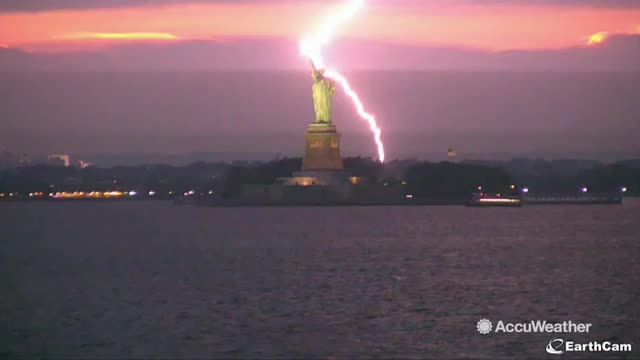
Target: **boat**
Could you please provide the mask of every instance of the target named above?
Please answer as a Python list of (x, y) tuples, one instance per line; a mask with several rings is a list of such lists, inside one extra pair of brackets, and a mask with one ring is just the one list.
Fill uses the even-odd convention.
[(473, 207), (519, 207), (523, 206), (523, 201), (521, 197), (515, 196), (504, 195), (498, 194), (493, 195), (482, 193), (474, 193), (471, 198), (466, 204), (466, 206)]

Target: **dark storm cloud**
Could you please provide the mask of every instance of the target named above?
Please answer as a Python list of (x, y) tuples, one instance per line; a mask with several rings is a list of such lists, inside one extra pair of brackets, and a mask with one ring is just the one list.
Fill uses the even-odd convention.
[[(15, 152), (68, 153), (104, 152), (109, 153), (181, 153), (201, 150), (259, 152), (280, 152), (299, 156), (307, 123), (312, 116), (311, 81), (304, 64), (288, 39), (244, 39), (240, 41), (123, 45), (99, 52), (47, 54), (0, 48), (0, 145)], [(626, 156), (639, 154), (640, 104), (637, 100), (640, 64), (640, 36), (616, 36), (597, 46), (552, 50), (511, 51), (495, 53), (472, 49), (410, 47), (377, 43), (339, 42), (326, 57), (344, 65), (357, 56), (359, 68), (408, 70), (416, 69), (477, 70), (484, 71), (417, 72), (397, 71), (365, 72), (347, 71), (350, 78), (382, 125), (390, 158), (445, 151), (449, 147), (467, 151), (485, 151), (503, 154), (548, 152), (554, 156), (572, 156), (584, 148), (599, 155), (611, 150)], [(346, 136), (342, 147), (346, 154), (369, 155), (373, 148), (370, 136), (354, 115), (351, 105), (343, 96), (337, 96), (335, 117), (344, 133), (359, 134)], [(239, 70), (292, 68), (297, 71), (232, 71)], [(44, 69), (69, 70), (98, 69), (102, 71), (40, 71)], [(636, 70), (629, 72), (584, 70), (604, 70)], [(505, 131), (514, 131), (514, 136), (504, 136)], [(482, 137), (484, 133), (494, 133), (493, 137)]]
[[(553, 70), (640, 70), (640, 35), (615, 35), (599, 46), (558, 49), (492, 52), (476, 49), (449, 47), (428, 47), (395, 45), (378, 42), (340, 41), (326, 53), (328, 58), (353, 70), (385, 69), (394, 70)], [(54, 54), (26, 53), (16, 49), (0, 49), (0, 68), (109, 69), (202, 69), (245, 70), (255, 69), (276, 70), (299, 68), (304, 65), (288, 38), (255, 38), (224, 42), (206, 41), (188, 41), (166, 44), (135, 44), (115, 46), (102, 52), (85, 52)]]
[[(145, 70), (109, 71), (0, 71), (0, 146), (15, 152), (44, 153), (182, 153), (197, 151), (281, 153), (300, 156), (304, 142), (303, 134), (312, 118), (311, 79), (307, 69), (291, 71), (151, 71)], [(583, 150), (591, 151), (585, 157), (612, 151), (621, 156), (637, 156), (640, 152), (640, 104), (637, 97), (640, 72), (554, 71), (491, 71), (411, 72), (401, 71), (357, 72), (347, 71), (350, 80), (380, 123), (390, 159), (434, 152), (446, 155), (447, 148), (452, 147), (463, 153), (489, 152), (505, 155), (546, 153), (554, 157), (581, 156)], [(334, 119), (343, 133), (344, 154), (368, 156), (375, 151), (367, 126), (357, 118), (347, 98), (340, 91), (335, 98)], [(557, 58), (565, 57), (564, 67), (579, 59), (597, 64), (614, 49), (598, 48), (588, 61), (585, 55), (547, 54), (546, 66), (558, 66)], [(87, 56), (74, 59), (76, 70), (94, 60)], [(15, 52), (16, 62), (24, 65), (32, 55)], [(42, 64), (50, 66), (53, 62), (72, 61), (69, 53), (66, 59), (51, 57)], [(514, 58), (512, 70), (526, 53), (501, 54)], [(472, 52), (460, 52), (458, 58), (479, 58)], [(235, 59), (238, 65), (249, 66), (251, 58)], [(135, 60), (139, 65), (155, 57), (148, 55)], [(446, 66), (445, 49), (436, 62)], [(203, 44), (188, 51), (205, 51)], [(631, 61), (639, 57), (627, 51)], [(202, 60), (196, 66), (211, 66)], [(167, 59), (166, 66), (177, 65)], [(116, 60), (105, 56), (103, 62)], [(182, 58), (191, 58), (186, 51)], [(510, 65), (503, 57), (502, 64)]]
[[(255, 3), (275, 2), (302, 3), (307, 0), (1, 0), (0, 5), (0, 12), (23, 11), (40, 11), (60, 9), (72, 9), (105, 8), (137, 6), (162, 5), (185, 3)], [(428, 5), (432, 4), (443, 5), (462, 5), (466, 4), (483, 5), (532, 5), (547, 6), (580, 7), (625, 8), (640, 8), (640, 0), (429, 0), (377, 0), (370, 3), (392, 4), (400, 6), (405, 5)]]

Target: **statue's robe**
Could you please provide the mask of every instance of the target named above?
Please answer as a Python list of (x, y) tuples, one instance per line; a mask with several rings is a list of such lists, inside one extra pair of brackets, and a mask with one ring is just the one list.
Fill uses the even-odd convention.
[(331, 123), (331, 114), (332, 106), (331, 99), (335, 91), (335, 85), (332, 81), (321, 76), (314, 76), (314, 83), (312, 88), (313, 92), (313, 96), (314, 108), (316, 116), (316, 123), (324, 123), (328, 124)]

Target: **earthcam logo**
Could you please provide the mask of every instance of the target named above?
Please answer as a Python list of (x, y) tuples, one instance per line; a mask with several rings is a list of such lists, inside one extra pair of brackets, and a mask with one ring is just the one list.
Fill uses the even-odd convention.
[(564, 352), (564, 340), (562, 339), (552, 339), (548, 344), (546, 348), (546, 351), (550, 354), (563, 354)]
[(550, 354), (557, 355), (563, 354), (566, 352), (632, 352), (632, 344), (627, 344), (613, 343), (609, 341), (605, 341), (601, 342), (597, 341), (593, 341), (586, 343), (576, 343), (572, 341), (565, 341), (559, 338), (558, 338), (549, 341), (546, 347), (546, 352)]

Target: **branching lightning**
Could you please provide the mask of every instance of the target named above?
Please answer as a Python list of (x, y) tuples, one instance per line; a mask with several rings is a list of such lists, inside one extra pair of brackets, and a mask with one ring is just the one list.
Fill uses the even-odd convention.
[[(322, 48), (330, 42), (338, 28), (340, 26), (354, 16), (358, 11), (364, 7), (365, 0), (351, 0), (342, 10), (328, 17), (323, 24), (318, 33), (311, 37), (305, 39), (300, 43), (300, 52), (311, 61), (317, 68), (322, 69), (326, 68), (322, 54)], [(367, 112), (358, 95), (352, 88), (346, 78), (334, 69), (329, 69), (325, 71), (324, 75), (340, 84), (343, 90), (352, 101), (359, 116), (369, 123), (370, 128), (374, 135), (374, 139), (377, 146), (379, 161), (384, 162), (385, 156), (383, 143), (381, 139), (381, 130), (378, 126), (375, 117)]]

